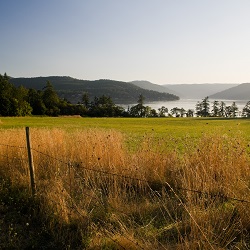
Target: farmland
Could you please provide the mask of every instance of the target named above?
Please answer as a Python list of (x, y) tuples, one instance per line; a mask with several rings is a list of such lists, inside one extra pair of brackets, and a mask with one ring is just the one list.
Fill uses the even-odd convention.
[(154, 134), (160, 137), (162, 137), (170, 135), (178, 137), (189, 136), (199, 137), (204, 133), (213, 133), (216, 131), (221, 133), (230, 133), (235, 135), (239, 132), (243, 133), (243, 137), (250, 138), (250, 120), (242, 118), (236, 119), (214, 118), (95, 118), (61, 117), (2, 117), (0, 120), (0, 129), (17, 128), (22, 128), (27, 126), (35, 128), (62, 128), (68, 130), (80, 130), (89, 128), (113, 129), (128, 135), (136, 135), (141, 136), (147, 134)]
[[(0, 212), (5, 215), (0, 220), (1, 231), (0, 248), (23, 247), (41, 249), (222, 249), (249, 249), (250, 245), (250, 170), (250, 157), (249, 153), (250, 129), (249, 119), (153, 118), (115, 118), (39, 117), (16, 118), (2, 117), (0, 121), (0, 174), (1, 180), (0, 199), (1, 203)], [(31, 197), (28, 169), (25, 134), (25, 126), (30, 126), (36, 178), (37, 193), (35, 197)]]
[(250, 142), (250, 120), (242, 118), (237, 119), (213, 118), (96, 118), (64, 117), (11, 117), (13, 118), (3, 117), (0, 122), (0, 129), (15, 128), (23, 128), (27, 126), (31, 128), (44, 128), (49, 129), (56, 128), (63, 129), (67, 131), (71, 131), (91, 129), (114, 130), (122, 133), (123, 134), (128, 145), (132, 148), (138, 146), (145, 136), (148, 137), (152, 137), (165, 140), (168, 147), (173, 147), (183, 148), (183, 146), (187, 141), (193, 144), (205, 134), (225, 134), (229, 136), (241, 136)]

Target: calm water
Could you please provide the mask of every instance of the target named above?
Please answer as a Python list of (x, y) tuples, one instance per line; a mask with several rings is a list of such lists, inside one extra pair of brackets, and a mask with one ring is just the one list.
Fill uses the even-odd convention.
[[(163, 102), (157, 102), (145, 103), (145, 106), (149, 106), (154, 109), (159, 110), (157, 109), (161, 107), (164, 106), (170, 111), (173, 108), (175, 107), (180, 108), (184, 108), (185, 110), (192, 109), (195, 111), (195, 107), (198, 101), (201, 101), (201, 99), (180, 99), (182, 100)], [(235, 102), (239, 109), (239, 111), (242, 111), (247, 102), (247, 100), (218, 100), (225, 102), (226, 105), (229, 106), (234, 102)], [(213, 99), (209, 99), (210, 105), (210, 110), (214, 100)], [(129, 104), (131, 105), (121, 105), (125, 108), (128, 108), (126, 107), (131, 106), (130, 107), (136, 104)]]
[[(182, 99), (182, 100), (166, 102), (161, 102), (145, 103), (145, 105), (147, 105), (157, 110), (159, 108), (163, 106), (164, 106), (170, 110), (171, 109), (175, 107), (182, 108), (183, 108), (186, 110), (191, 109), (195, 110), (195, 107), (198, 101), (201, 101), (201, 99)], [(230, 106), (234, 101), (238, 107), (241, 112), (247, 102), (246, 100), (242, 101), (243, 100), (220, 100), (224, 102), (228, 106)], [(214, 100), (209, 98), (210, 106), (211, 107)]]

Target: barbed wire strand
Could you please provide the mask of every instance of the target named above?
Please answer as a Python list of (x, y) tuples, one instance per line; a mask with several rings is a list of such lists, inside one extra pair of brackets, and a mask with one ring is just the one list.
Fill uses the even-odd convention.
[[(78, 214), (82, 217), (86, 217), (79, 211), (78, 207), (75, 202), (71, 195), (72, 194), (68, 194), (70, 199), (72, 203), (71, 203), (74, 207), (74, 208)], [(107, 237), (116, 244), (123, 249), (127, 250), (125, 249), (127, 248), (125, 248), (116, 240), (111, 237), (107, 234), (107, 230), (103, 230), (105, 231), (106, 238)], [(101, 200), (100, 200), (95, 197), (85, 193), (82, 195), (88, 196), (86, 197), (90, 197), (96, 200), (105, 208), (105, 207)], [(106, 223), (106, 222), (99, 218), (97, 218), (98, 221), (104, 224)], [(130, 239), (126, 237), (125, 238), (135, 244), (135, 242), (134, 242)], [(93, 207), (97, 207), (96, 205)], [(140, 249), (144, 250), (143, 248)]]
[[(188, 191), (205, 195), (214, 197), (218, 197), (226, 199), (234, 200), (240, 202), (250, 203), (250, 201), (244, 199), (234, 198), (236, 197), (231, 197), (221, 194), (218, 193), (212, 194), (211, 193), (199, 190), (190, 189), (183, 187), (173, 187), (176, 189), (181, 190)], [(81, 168), (87, 170), (104, 174), (112, 176), (117, 176), (122, 178), (134, 180), (144, 182), (144, 183), (155, 184), (155, 182), (144, 179), (142, 179), (134, 177), (127, 176), (115, 173), (111, 173), (107, 171), (100, 170), (89, 168), (82, 166), (81, 167)], [(163, 183), (162, 184), (163, 187), (168, 187), (167, 182)]]
[(4, 144), (0, 144), (0, 146), (4, 146), (14, 148), (20, 148), (24, 149), (27, 147), (25, 146), (19, 146)]
[(68, 162), (66, 162), (62, 160), (55, 157), (49, 155), (45, 153), (40, 151), (33, 148), (32, 149), (32, 150), (43, 155), (55, 160), (61, 163), (68, 165)]
[[(230, 200), (232, 200), (245, 203), (250, 203), (250, 201), (249, 200), (241, 199), (236, 197), (232, 197), (217, 193), (213, 194), (211, 194), (211, 193), (199, 190), (190, 189), (183, 187), (174, 187), (175, 189), (187, 191), (201, 194), (214, 197), (218, 197)], [(127, 176), (102, 170), (92, 169), (94, 168), (89, 168), (82, 166), (81, 167), (81, 168), (87, 170), (100, 173), (107, 175), (113, 176), (117, 176), (122, 178), (134, 180), (153, 184), (154, 182), (147, 180), (134, 177)], [(38, 153), (39, 153), (64, 164), (68, 164), (68, 161), (67, 163), (64, 161), (55, 157), (50, 156), (50, 155), (33, 148), (31, 149)], [(27, 147), (9, 145), (5, 144), (0, 144), (0, 145), (5, 146), (13, 147), (18, 148), (25, 148)]]
[[(240, 199), (236, 197), (232, 197), (217, 193), (211, 194), (211, 193), (199, 190), (190, 189), (183, 187), (174, 187), (175, 189), (187, 191), (195, 193), (197, 193), (213, 197), (218, 197), (230, 200), (232, 200), (245, 203), (250, 203), (250, 201), (244, 199)], [(90, 168), (82, 166), (80, 167), (83, 169), (88, 170), (94, 172), (101, 173), (106, 175), (115, 176), (122, 178), (127, 179), (138, 181), (151, 184), (155, 184), (155, 182), (144, 179), (123, 175), (116, 173), (112, 173), (107, 171)], [(67, 163), (62, 160), (55, 157), (53, 157), (47, 154), (35, 149), (31, 149), (46, 156), (50, 158), (58, 161), (64, 164), (68, 164), (68, 161)], [(164, 183), (162, 183), (163, 188), (164, 186), (166, 187), (168, 186), (166, 182)]]
[[(147, 183), (149, 188), (150, 188), (151, 193), (153, 191), (149, 184), (155, 183), (154, 182), (143, 179), (138, 178), (109, 172), (107, 171), (94, 169), (81, 166), (81, 168), (86, 170), (95, 172), (111, 176), (116, 176), (122, 178), (134, 180), (143, 182)], [(233, 200), (240, 202), (250, 203), (250, 201), (220, 194), (211, 194), (211, 193), (198, 190), (190, 189), (182, 187), (175, 187), (175, 189), (183, 190), (200, 194), (213, 196), (213, 197), (217, 196), (223, 198)], [(202, 231), (200, 227), (194, 219), (181, 199), (168, 182), (165, 182), (161, 184), (163, 184), (167, 185), (181, 203), (182, 205), (195, 223), (207, 241), (211, 248), (212, 249), (214, 249), (210, 242), (208, 240), (205, 235)], [(40, 151), (33, 148), (32, 149), (32, 150), (40, 154), (44, 155), (61, 163), (69, 165), (69, 167), (73, 167), (78, 176), (82, 178), (78, 173), (77, 169), (71, 164), (62, 160)], [(0, 144), (0, 146), (3, 146), (15, 148), (21, 148), (23, 149), (27, 147), (8, 145), (4, 144)], [(77, 206), (73, 201), (72, 197), (70, 196), (73, 205), (78, 213), (82, 216), (82, 214), (78, 211)], [(103, 205), (98, 198), (95, 197), (84, 193), (84, 195), (88, 196), (98, 201)], [(125, 248), (118, 243), (118, 242), (111, 238), (109, 238), (121, 247), (125, 249)], [(23, 161), (25, 159), (15, 157), (12, 159), (18, 159)], [(1, 154), (1, 156), (5, 157), (9, 159), (10, 157)], [(137, 243), (135, 243), (142, 249), (144, 249)], [(132, 240), (127, 238), (129, 240), (133, 243), (135, 244)], [(125, 214), (124, 212), (121, 213)], [(158, 198), (160, 201), (159, 197)]]
[(186, 211), (190, 217), (194, 222), (197, 227), (202, 234), (205, 239), (208, 243), (211, 248), (211, 249), (215, 250), (215, 249), (210, 242), (203, 231), (202, 230), (198, 223), (197, 223), (195, 219), (189, 211), (187, 207), (183, 202), (181, 198), (179, 196), (174, 190), (169, 183), (166, 182), (166, 183), (172, 191), (176, 197), (182, 205), (183, 207)]
[[(130, 216), (128, 215), (122, 211), (116, 208), (114, 208), (109, 202), (109, 206), (114, 210), (128, 217)], [(143, 250), (145, 249), (141, 246), (140, 246), (138, 242), (135, 242), (129, 238), (125, 236), (124, 236), (125, 238), (134, 244), (138, 245), (142, 250)], [(78, 175), (80, 179), (84, 181), (84, 180), (81, 175), (80, 176), (78, 172), (73, 165), (70, 166), (75, 170), (75, 171), (77, 175)], [(99, 201), (104, 208), (106, 209), (105, 205), (97, 198), (87, 194), (83, 194), (89, 196)], [(112, 239), (114, 242), (116, 241)]]
[[(26, 162), (27, 164), (28, 160), (29, 159), (24, 159), (20, 157), (11, 157), (1, 154), (0, 155), (2, 157), (8, 159), (8, 163), (10, 160), (19, 160), (21, 162)], [(4, 162), (3, 159), (2, 162)]]
[[(73, 206), (73, 207), (76, 211), (81, 217), (85, 217), (84, 216), (79, 210), (78, 207), (75, 202), (70, 193), (68, 193), (68, 196), (71, 201), (71, 203)], [(82, 193), (83, 195), (91, 198), (95, 200), (99, 203), (106, 209), (106, 208), (102, 201), (96, 197), (93, 196), (85, 193)], [(120, 244), (114, 239), (110, 237), (106, 234), (105, 234), (108, 238), (114, 242), (123, 249), (127, 250)], [(126, 239), (135, 244), (139, 246), (139, 245), (136, 241), (136, 243), (130, 239), (124, 236)], [(104, 221), (99, 218), (97, 218), (98, 221), (102, 223), (106, 223)], [(66, 181), (64, 181), (66, 184), (71, 185), (71, 183), (69, 183)], [(145, 249), (140, 246), (141, 249), (143, 250)], [(97, 205), (94, 205), (94, 207), (97, 207)]]

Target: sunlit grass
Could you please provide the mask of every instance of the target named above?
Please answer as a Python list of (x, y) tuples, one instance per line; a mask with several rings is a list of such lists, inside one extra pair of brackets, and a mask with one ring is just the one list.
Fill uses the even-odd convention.
[[(226, 249), (231, 248), (248, 249), (250, 237), (250, 199), (250, 159), (248, 149), (248, 141), (244, 136), (247, 120), (236, 121), (168, 119), (85, 119), (95, 128), (77, 127), (85, 118), (74, 119), (55, 118), (47, 120), (47, 124), (50, 129), (31, 126), (31, 137), (36, 174), (37, 194), (36, 198), (40, 205), (40, 215), (47, 223), (48, 231), (53, 232), (59, 241), (66, 239), (72, 242), (79, 241), (82, 247), (88, 249)], [(0, 173), (3, 178), (10, 180), (12, 186), (29, 188), (29, 182), (27, 155), (25, 144), (25, 132), (23, 128), (17, 129), (4, 129), (0, 130)], [(148, 129), (154, 124), (154, 131), (135, 135), (134, 140), (140, 137), (134, 150), (129, 149), (126, 136), (139, 130), (139, 124)], [(174, 132), (169, 135), (155, 132), (165, 123)], [(189, 128), (193, 132), (201, 133), (194, 139), (188, 132), (179, 139), (178, 134), (185, 133), (179, 128)], [(51, 122), (64, 121), (65, 127), (59, 129)], [(212, 130), (201, 131), (210, 126), (210, 122), (216, 124)], [(75, 129), (70, 128), (70, 120), (74, 121)], [(124, 125), (118, 128), (118, 121), (123, 121)], [(236, 131), (232, 131), (233, 126), (241, 128)], [(128, 127), (129, 132), (125, 131), (125, 123)], [(77, 233), (73, 234), (70, 228)]]
[(241, 118), (237, 119), (203, 118), (85, 118), (49, 117), (1, 117), (0, 128), (18, 128), (27, 126), (32, 127), (61, 128), (68, 130), (75, 129), (96, 128), (115, 129), (128, 134), (132, 133), (141, 135), (146, 133), (151, 134), (167, 135), (169, 134), (185, 136), (186, 134), (198, 136), (199, 137), (201, 133), (208, 132), (212, 132), (216, 130), (223, 132), (229, 132), (229, 130), (233, 133), (236, 131), (246, 132), (246, 134), (250, 134), (250, 119), (245, 119)]
[(157, 139), (163, 139), (166, 141), (165, 146), (170, 147), (178, 145), (178, 147), (183, 149), (183, 144), (190, 141), (194, 144), (200, 138), (205, 134), (227, 134), (230, 136), (241, 136), (250, 141), (250, 119), (240, 119), (200, 118), (97, 118), (63, 117), (1, 117), (0, 129), (13, 128), (23, 128), (27, 126), (34, 128), (43, 128), (52, 129), (54, 128), (63, 129), (67, 131), (83, 130), (97, 128), (97, 129), (112, 130), (122, 133), (125, 137), (127, 144), (133, 150), (139, 146), (145, 136)]

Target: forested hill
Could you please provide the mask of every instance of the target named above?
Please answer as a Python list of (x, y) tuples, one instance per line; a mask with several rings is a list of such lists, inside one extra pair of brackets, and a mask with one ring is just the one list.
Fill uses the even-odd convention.
[(177, 100), (180, 98), (175, 95), (167, 93), (161, 93), (156, 91), (144, 89), (127, 82), (117, 81), (104, 79), (91, 81), (89, 80), (81, 80), (69, 77), (63, 76), (64, 77), (56, 76), (52, 76), (48, 77), (21, 78), (11, 78), (10, 82), (16, 86), (16, 87), (22, 85), (27, 88), (41, 89), (45, 86), (47, 81), (51, 81), (50, 82), (61, 98), (65, 98), (71, 102), (76, 103), (81, 100), (82, 94), (87, 91), (91, 100), (96, 96), (105, 95), (111, 97), (113, 101), (117, 104), (136, 103), (140, 94), (142, 94), (147, 102), (160, 101), (168, 101)]
[(131, 83), (139, 87), (144, 89), (153, 90), (159, 92), (168, 93), (173, 94), (178, 96), (178, 94), (174, 91), (166, 87), (166, 85), (160, 85), (149, 82), (149, 81), (138, 80), (136, 81), (132, 81)]
[(226, 90), (222, 91), (210, 96), (210, 97), (215, 99), (220, 98), (220, 99), (237, 100), (250, 100), (250, 83), (243, 83), (241, 84), (233, 87)]
[(188, 99), (198, 99), (203, 98), (207, 96), (211, 96), (216, 93), (230, 88), (233, 87), (237, 86), (239, 84), (227, 83), (204, 83), (200, 84), (172, 84), (162, 85), (173, 91), (170, 93), (178, 93), (179, 98)]

